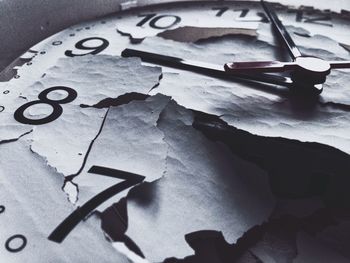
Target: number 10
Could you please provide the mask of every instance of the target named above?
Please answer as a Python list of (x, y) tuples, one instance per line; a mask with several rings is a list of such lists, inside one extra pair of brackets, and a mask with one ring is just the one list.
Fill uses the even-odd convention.
[[(141, 27), (147, 23), (148, 21), (150, 26), (151, 27), (157, 29), (167, 29), (172, 27), (177, 24), (181, 21), (181, 18), (177, 16), (173, 15), (164, 15), (150, 14), (147, 14), (143, 15), (139, 15), (139, 17), (145, 17), (135, 26)], [(157, 22), (165, 18), (173, 18), (173, 20), (169, 25), (163, 26), (159, 25), (159, 23)]]

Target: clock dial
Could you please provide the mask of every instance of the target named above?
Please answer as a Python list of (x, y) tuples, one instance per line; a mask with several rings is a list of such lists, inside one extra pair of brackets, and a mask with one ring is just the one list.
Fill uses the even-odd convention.
[[(48, 261), (58, 258), (65, 262), (77, 261), (192, 262), (289, 262), (320, 257), (347, 261), (350, 257), (346, 247), (337, 244), (350, 244), (341, 233), (348, 232), (349, 216), (348, 172), (350, 167), (350, 98), (348, 69), (332, 69), (325, 82), (321, 96), (311, 96), (294, 90), (303, 88), (303, 80), (292, 84), (293, 71), (268, 75), (252, 72), (241, 78), (193, 70), (184, 64), (194, 61), (223, 72), (225, 63), (264, 61), (280, 61), (289, 63), (293, 57), (279, 40), (260, 2), (242, 1), (221, 1), (162, 4), (124, 11), (114, 15), (73, 26), (32, 47), (0, 75), (0, 150), (1, 184), (0, 222), (7, 227), (1, 229), (1, 258), (7, 262)], [(273, 4), (273, 8), (303, 56), (318, 57), (313, 62), (350, 60), (349, 13)], [(154, 65), (154, 61), (142, 62), (140, 58), (120, 56), (130, 49), (181, 59), (177, 67)], [(261, 76), (272, 79), (274, 84), (261, 82)], [(286, 80), (289, 85), (276, 85)]]

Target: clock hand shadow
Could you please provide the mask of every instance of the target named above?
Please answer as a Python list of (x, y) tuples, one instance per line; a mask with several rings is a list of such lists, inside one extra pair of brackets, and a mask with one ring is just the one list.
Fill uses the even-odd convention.
[[(245, 85), (245, 87), (259, 91), (264, 92), (282, 97), (289, 97), (291, 93), (291, 91), (289, 88), (273, 84), (265, 83), (257, 81), (247, 79), (239, 78), (233, 76), (229, 76), (229, 75), (222, 72), (202, 72), (202, 74), (216, 78), (223, 80), (228, 80), (232, 81), (232, 84), (236, 83), (240, 83)], [(253, 75), (252, 78), (253, 80)]]

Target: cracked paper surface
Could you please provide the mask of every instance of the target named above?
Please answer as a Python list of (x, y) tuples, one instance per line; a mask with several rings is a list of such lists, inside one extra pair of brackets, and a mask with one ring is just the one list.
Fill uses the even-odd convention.
[[(170, 99), (164, 96), (157, 96), (149, 98), (145, 101), (134, 101), (122, 106), (114, 107), (110, 107), (102, 132), (96, 140), (90, 152), (83, 171), (72, 181), (79, 186), (79, 200), (78, 205), (82, 204), (90, 198), (105, 189), (116, 183), (118, 179), (107, 177), (96, 177), (86, 172), (94, 165), (136, 173), (145, 176), (144, 182), (152, 182), (162, 177), (166, 167), (166, 161), (168, 146), (165, 142), (163, 132), (156, 127), (159, 116), (163, 109)], [(102, 205), (98, 210), (103, 210), (114, 202), (116, 202), (122, 197), (126, 195), (125, 191)]]
[(187, 26), (183, 27), (180, 27), (176, 29), (165, 31), (156, 35), (165, 39), (169, 39), (180, 42), (195, 42), (206, 39), (225, 36), (236, 35), (257, 36), (256, 30), (247, 28), (220, 28), (198, 27), (193, 27)]
[[(145, 38), (158, 35), (162, 35), (167, 38), (194, 42), (201, 39), (211, 37), (235, 34), (255, 35), (259, 23), (264, 18), (258, 15), (254, 8), (247, 17), (241, 18), (240, 16), (243, 9), (252, 8), (256, 4), (247, 2), (237, 2), (235, 6), (237, 10), (236, 12), (228, 12), (219, 18), (209, 20), (208, 16), (215, 16), (219, 10), (214, 9), (210, 10), (210, 4), (203, 3), (195, 8), (199, 11), (194, 16), (191, 7), (191, 3), (184, 3), (180, 7), (173, 7), (172, 11), (176, 16), (165, 13), (163, 18), (159, 19), (155, 15), (152, 23), (152, 15), (158, 12), (163, 13), (163, 9), (158, 11), (156, 7), (149, 13), (144, 12), (138, 15), (138, 18), (127, 16), (123, 19), (123, 23), (117, 23), (117, 32), (130, 38), (131, 42), (136, 43), (142, 42)], [(152, 26), (147, 26), (149, 19)], [(187, 36), (180, 36), (180, 34), (186, 34)], [(202, 32), (207, 28), (206, 32)], [(219, 7), (223, 5), (218, 4)]]
[[(332, 13), (326, 11), (322, 12), (322, 11), (310, 8), (304, 8), (303, 15), (311, 12), (311, 16), (306, 15), (307, 18), (312, 19), (319, 19), (313, 23), (309, 21), (301, 24), (295, 17), (298, 10), (293, 8), (291, 9), (281, 6), (277, 11), (289, 33), (291, 33), (293, 38), (298, 46), (303, 44), (299, 42), (298, 34), (294, 33), (302, 31), (307, 37), (319, 35), (333, 39), (336, 42), (340, 44), (349, 44), (350, 40), (347, 33), (350, 28), (349, 24), (346, 22), (349, 18), (348, 14)], [(258, 33), (259, 37), (278, 46), (278, 41), (273, 41), (274, 37), (269, 31), (269, 24), (263, 24), (265, 23), (259, 25)], [(306, 43), (306, 41), (303, 43), (308, 45), (315, 44), (315, 47), (322, 46), (327, 49), (327, 43), (323, 43), (322, 41), (317, 42), (315, 41)], [(331, 31), (331, 35), (326, 34)]]
[[(274, 205), (274, 199), (271, 194), (263, 171), (231, 154), (225, 147), (209, 141), (192, 127), (193, 117), (191, 112), (179, 106), (174, 102), (170, 102), (168, 106), (164, 109), (158, 122), (158, 127), (165, 135), (165, 140), (169, 146), (169, 152), (167, 158), (167, 167), (163, 178), (155, 182), (136, 187), (128, 196), (128, 215), (129, 219), (127, 234), (140, 248), (149, 260), (156, 262), (163, 260), (169, 255), (180, 257), (187, 255), (190, 251), (182, 240), (184, 235), (191, 232), (206, 229), (221, 231), (228, 242), (234, 242), (247, 230), (254, 225), (262, 223), (269, 215)], [(151, 198), (145, 204), (142, 199), (143, 193), (151, 193)], [(153, 245), (163, 241), (167, 239), (165, 247), (158, 247)], [(148, 235), (147, 240), (143, 238)]]
[[(153, 93), (160, 92), (172, 97), (180, 104), (186, 107), (221, 116), (223, 120), (234, 126), (262, 136), (277, 136), (304, 141), (314, 141), (332, 146), (349, 153), (350, 145), (349, 107), (350, 103), (350, 91), (343, 88), (350, 79), (347, 72), (334, 70), (325, 83), (324, 91), (319, 101), (301, 103), (300, 99), (289, 96), (284, 89), (271, 86), (252, 84), (245, 84), (229, 81), (219, 80), (200, 75), (195, 75), (187, 72), (170, 70), (169, 74), (164, 72), (160, 86), (153, 90)], [(158, 50), (162, 49), (162, 53), (172, 56), (181, 56), (187, 59), (195, 59), (210, 62), (214, 60), (210, 55), (215, 56), (215, 61), (224, 64), (229, 56), (234, 61), (252, 61), (258, 52), (261, 60), (271, 60), (271, 58), (279, 60), (281, 55), (275, 53), (275, 49), (266, 43), (245, 38), (227, 37), (206, 42), (202, 42), (198, 45), (177, 43), (177, 50), (172, 49), (173, 42), (155, 38), (146, 40), (141, 44), (144, 50), (150, 50), (156, 45)], [(222, 57), (212, 50), (212, 47), (221, 50)], [(205, 49), (207, 56), (200, 56)], [(178, 78), (185, 80), (179, 84)], [(293, 133), (289, 132), (293, 126)]]
[(128, 262), (124, 256), (116, 252), (107, 242), (99, 229), (99, 220), (94, 216), (90, 217), (85, 223), (78, 226), (74, 233), (62, 245), (47, 241), (47, 234), (58, 222), (59, 218), (74, 210), (73, 206), (66, 201), (66, 197), (58, 185), (63, 185), (63, 177), (51, 168), (47, 167), (43, 159), (30, 151), (29, 143), (22, 139), (15, 142), (0, 145), (0, 153), (1, 181), (0, 188), (1, 204), (5, 207), (5, 211), (1, 214), (0, 221), (1, 227), (0, 231), (1, 240), (5, 242), (5, 240), (16, 234), (20, 234), (27, 238), (27, 244), (24, 249), (25, 253), (12, 254), (7, 251), (4, 246), (0, 247), (1, 260), (5, 262), (49, 262), (56, 259), (62, 262), (84, 261), (88, 262), (92, 261), (109, 262), (115, 261), (122, 262)]
[[(217, 2), (213, 11), (211, 3), (196, 8), (196, 14), (186, 5), (164, 11), (154, 7), (141, 12), (131, 11), (119, 16), (80, 24), (67, 29), (36, 46), (22, 57), (31, 61), (10, 73), (17, 74), (13, 80), (0, 83), (0, 153), (4, 166), (0, 166), (0, 176), (5, 178), (0, 194), (7, 203), (5, 213), (0, 213), (0, 221), (9, 226), (1, 235), (6, 237), (20, 232), (28, 235), (28, 249), (36, 262), (63, 256), (63, 261), (80, 261), (125, 262), (127, 256), (132, 262), (163, 261), (167, 263), (190, 262), (299, 262), (331, 258), (348, 259), (348, 219), (344, 210), (337, 214), (330, 208), (349, 205), (348, 180), (350, 137), (349, 128), (350, 92), (346, 89), (349, 78), (347, 70), (334, 70), (328, 78), (321, 97), (311, 103), (292, 96), (286, 89), (275, 86), (226, 81), (163, 67), (163, 74), (158, 67), (142, 65), (139, 59), (119, 58), (122, 49), (128, 47), (222, 65), (227, 62), (251, 60), (291, 60), (271, 33), (271, 26), (259, 13), (263, 10), (256, 3), (240, 4), (218, 16), (226, 2)], [(322, 24), (295, 21), (296, 9), (277, 6), (284, 23), (304, 54), (331, 60), (349, 59), (349, 24), (345, 21), (346, 14), (332, 13), (332, 20), (321, 20)], [(13, 120), (13, 113), (20, 105), (37, 99), (40, 92), (50, 87), (63, 85), (73, 88), (79, 94), (71, 103), (62, 104), (63, 114), (53, 122), (41, 126), (23, 125)], [(56, 244), (45, 239), (64, 219), (75, 213), (107, 189), (126, 180), (92, 173), (93, 166), (136, 174), (144, 178), (106, 201), (98, 197), (98, 205), (84, 215), (62, 243)], [(37, 105), (26, 112), (31, 118), (42, 118), (51, 112), (49, 105)], [(8, 251), (0, 250), (10, 262), (20, 262), (28, 253), (9, 256)], [(101, 38), (109, 43), (97, 56), (85, 55), (101, 45)], [(64, 91), (50, 93), (50, 99), (58, 100), (67, 96)], [(137, 26), (149, 13), (157, 13), (141, 26)], [(241, 9), (247, 6), (252, 8), (245, 18)], [(119, 252), (114, 251), (104, 238), (102, 230), (107, 238)], [(65, 56), (67, 49), (78, 56), (73, 58)], [(177, 15), (182, 21), (168, 27)], [(87, 49), (76, 47), (82, 40)], [(152, 20), (167, 14), (167, 19)], [(321, 247), (323, 254), (315, 255)], [(40, 252), (32, 244), (39, 244)], [(34, 172), (33, 182), (28, 181)], [(310, 15), (325, 15), (317, 12)]]
[[(142, 67), (138, 58), (124, 59), (109, 56), (86, 56), (74, 58), (63, 58), (59, 60), (55, 67), (49, 70), (43, 78), (30, 85), (30, 89), (23, 90), (20, 94), (24, 99), (9, 100), (10, 109), (0, 115), (2, 121), (1, 130), (7, 130), (9, 123), (15, 123), (16, 131), (27, 131), (34, 128), (29, 125), (21, 125), (13, 119), (13, 109), (29, 101), (37, 100), (39, 93), (48, 88), (56, 86), (63, 86), (73, 88), (78, 94), (77, 98), (70, 103), (63, 105), (63, 113), (58, 119), (45, 125), (36, 126), (33, 132), (32, 150), (45, 158), (50, 166), (66, 176), (77, 173), (81, 167), (89, 145), (98, 132), (107, 110), (90, 107), (83, 107), (79, 105), (93, 105), (107, 98), (116, 98), (126, 93), (131, 89), (142, 94), (146, 94), (158, 83), (160, 75), (160, 69), (155, 67)], [(28, 109), (31, 118), (37, 118), (50, 112), (50, 107), (45, 105), (38, 105), (42, 108)], [(60, 99), (67, 95), (57, 92), (52, 92), (53, 99)], [(76, 140), (77, 136), (81, 139)]]
[[(59, 172), (56, 190), (53, 195), (58, 192), (63, 196), (62, 203), (67, 203), (67, 197), (61, 190), (63, 183), (61, 176), (71, 176), (77, 174), (85, 165), (85, 160), (88, 156), (91, 143), (98, 134), (109, 106), (99, 108), (99, 103), (105, 103), (107, 98), (121, 104), (126, 103), (124, 96), (132, 85), (134, 93), (144, 96), (158, 83), (161, 72), (159, 68), (141, 66), (139, 59), (124, 59), (108, 56), (87, 56), (80, 58), (59, 60), (55, 68), (50, 69), (40, 80), (31, 85), (31, 89), (16, 90), (20, 95), (18, 103), (8, 104), (13, 108), (17, 107), (27, 101), (34, 101), (40, 92), (52, 86), (64, 86), (73, 87), (79, 96), (71, 103), (64, 105), (62, 114), (56, 121), (40, 126), (25, 125), (17, 123), (14, 131), (18, 133), (19, 138), (31, 132), (30, 143), (30, 155), (36, 156), (49, 166), (48, 170), (53, 169)], [(60, 222), (72, 212), (74, 208), (67, 204), (71, 208), (55, 214), (57, 220), (51, 220), (47, 228), (36, 234), (31, 232), (27, 234), (30, 236), (35, 235), (39, 243), (48, 242), (45, 236), (57, 226)], [(41, 118), (50, 113), (51, 108), (44, 105), (27, 109), (26, 115), (30, 118)], [(69, 196), (69, 201), (74, 202), (78, 197), (79, 186), (71, 184), (70, 189), (65, 182), (65, 190)], [(88, 234), (82, 235), (79, 230), (82, 226), (78, 225), (73, 232), (72, 237), (65, 239), (64, 243), (70, 244), (69, 240), (77, 235), (81, 238), (88, 238)], [(103, 262), (109, 262), (117, 258), (110, 249), (106, 247), (106, 253), (103, 257)], [(50, 99), (55, 100), (65, 98), (65, 92), (58, 91), (50, 93)], [(83, 225), (89, 226), (90, 221), (94, 222), (94, 232), (98, 227), (98, 219), (92, 216)], [(85, 243), (87, 247), (91, 247), (92, 242), (98, 242), (101, 246), (108, 246), (99, 240), (94, 239)], [(9, 120), (15, 123), (10, 113), (5, 112), (1, 116), (4, 120)], [(10, 143), (18, 138), (4, 137), (1, 143)], [(40, 209), (49, 209), (49, 199)], [(99, 157), (108, 162), (108, 157), (114, 155), (110, 154)], [(158, 174), (150, 173), (150, 177), (161, 176), (163, 170)], [(90, 259), (98, 256), (87, 253), (86, 258)], [(68, 256), (63, 261), (71, 262), (74, 258)], [(108, 69), (104, 69), (105, 65), (110, 58), (110, 64)], [(1, 126), (9, 132), (6, 122)], [(96, 188), (105, 186), (100, 181)], [(16, 154), (9, 152), (10, 156), (16, 156)], [(77, 244), (84, 242), (76, 239)], [(16, 96), (16, 92), (12, 92), (11, 96)], [(19, 133), (19, 128), (23, 128), (23, 132)], [(120, 259), (124, 261), (124, 256), (120, 255)], [(45, 180), (42, 187), (47, 187)], [(9, 174), (2, 174), (2, 176), (12, 176)], [(124, 134), (128, 134), (128, 130), (124, 130)], [(6, 110), (10, 108), (6, 103)], [(86, 194), (85, 190), (79, 193)], [(55, 243), (49, 242), (53, 247)], [(63, 246), (60, 253), (65, 250)], [(42, 171), (39, 176), (44, 176)], [(32, 248), (29, 253), (34, 253)], [(63, 80), (61, 76), (67, 76)], [(30, 164), (30, 161), (22, 160)], [(31, 198), (28, 202), (34, 202)], [(84, 201), (83, 195), (80, 200)], [(99, 235), (103, 238), (101, 231)], [(47, 188), (48, 192), (52, 188)], [(15, 205), (11, 202), (10, 206)], [(103, 165), (107, 163), (98, 163)], [(49, 254), (44, 256), (48, 258)]]

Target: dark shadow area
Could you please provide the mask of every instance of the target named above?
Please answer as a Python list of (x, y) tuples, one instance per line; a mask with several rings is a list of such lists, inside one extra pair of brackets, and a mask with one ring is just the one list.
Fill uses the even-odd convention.
[(137, 254), (143, 258), (144, 256), (139, 248), (129, 237), (125, 235), (128, 226), (128, 222), (127, 207), (126, 198), (122, 198), (119, 202), (114, 204), (105, 210), (101, 214), (101, 227), (103, 230), (109, 237), (113, 242), (123, 242), (129, 249)]
[(276, 196), (288, 198), (304, 198), (316, 196), (320, 196), (325, 203), (332, 207), (349, 207), (350, 203), (350, 193), (348, 189), (350, 181), (349, 171), (350, 169), (350, 156), (347, 154), (333, 147), (317, 143), (304, 142), (276, 137), (265, 137), (254, 135), (229, 125), (215, 116), (199, 112), (195, 112), (195, 120), (193, 124), (194, 128), (200, 131), (211, 140), (222, 143), (228, 147), (233, 153), (250, 162), (254, 163), (267, 171), (269, 177), (271, 189)]
[[(277, 262), (291, 262), (298, 254), (296, 242), (298, 232), (304, 232), (312, 236), (314, 236), (328, 227), (337, 226), (339, 218), (350, 220), (350, 214), (348, 210), (336, 209), (325, 209), (319, 210), (308, 216), (303, 218), (287, 215), (275, 219), (271, 219), (267, 222), (261, 225), (253, 227), (248, 231), (234, 244), (228, 244), (225, 240), (221, 232), (207, 230), (195, 232), (186, 235), (185, 240), (194, 251), (194, 255), (182, 259), (170, 258), (165, 260), (164, 263), (197, 263), (208, 262), (212, 263), (253, 262), (262, 262), (254, 252), (255, 245), (266, 246), (270, 246), (269, 255)], [(283, 249), (278, 248), (283, 247)]]
[(81, 104), (80, 107), (85, 108), (92, 107), (100, 109), (103, 108), (108, 108), (112, 106), (116, 107), (119, 106), (127, 104), (133, 101), (141, 101), (145, 100), (150, 96), (148, 95), (147, 95), (135, 92), (130, 92), (132, 93), (127, 93), (119, 96), (116, 98), (108, 98), (104, 99), (97, 103), (93, 105), (91, 105)]

